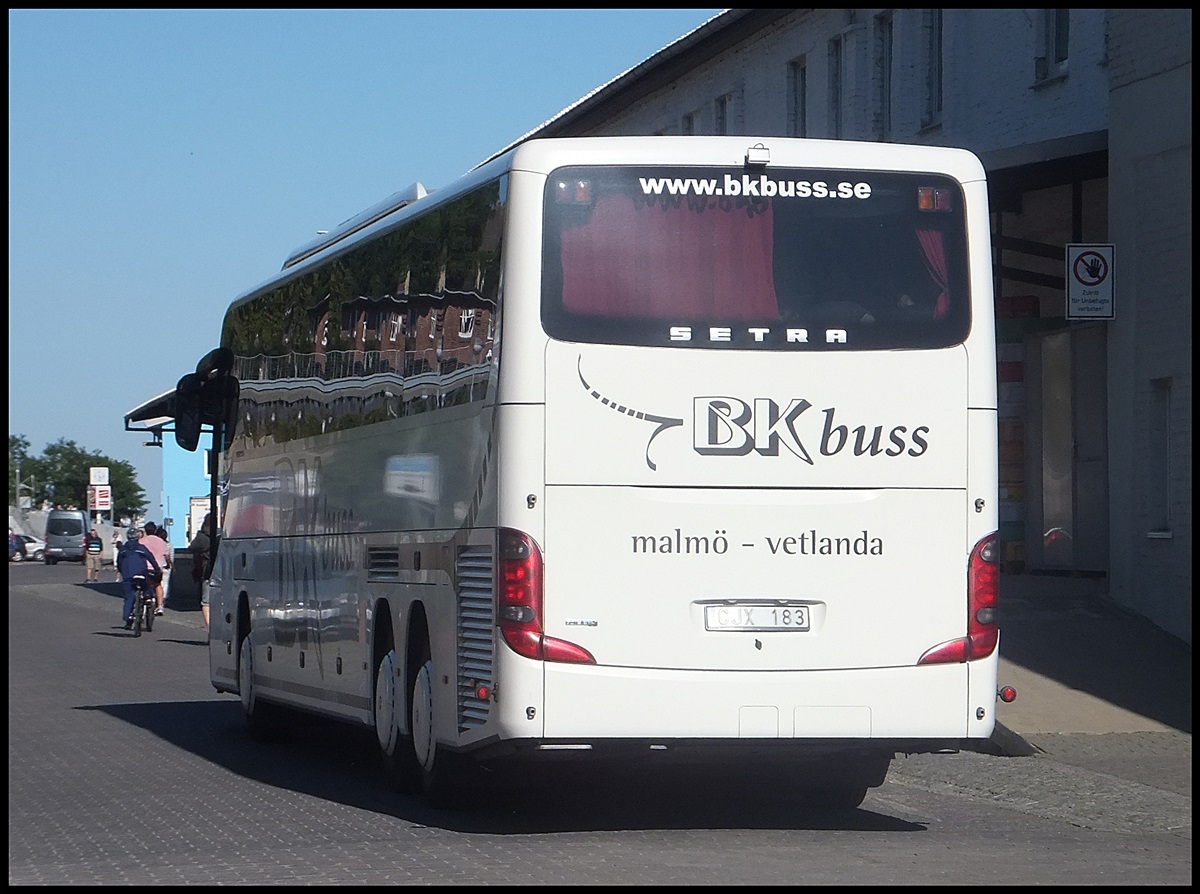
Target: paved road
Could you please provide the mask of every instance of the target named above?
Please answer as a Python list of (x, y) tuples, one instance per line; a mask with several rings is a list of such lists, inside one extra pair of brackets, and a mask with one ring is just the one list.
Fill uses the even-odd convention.
[(262, 747), (245, 736), (238, 700), (210, 689), (198, 612), (169, 613), (148, 636), (135, 640), (120, 627), (116, 586), (84, 587), (78, 565), (9, 567), (9, 884), (797, 884), (1191, 884), (1190, 735), (1167, 732), (1067, 735), (1037, 756), (1016, 758), (977, 753), (915, 757), (896, 761), (885, 785), (871, 792), (862, 809), (841, 814), (807, 813), (767, 775), (715, 769), (667, 774), (554, 773), (491, 788), (478, 809), (448, 814), (382, 788), (371, 737), (330, 723), (309, 723), (284, 743)]

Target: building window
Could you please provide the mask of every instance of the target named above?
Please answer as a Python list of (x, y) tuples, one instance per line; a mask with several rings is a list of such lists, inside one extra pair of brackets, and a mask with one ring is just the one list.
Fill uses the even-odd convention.
[(468, 339), (473, 335), (475, 320), (475, 311), (472, 309), (464, 309), (460, 311), (459, 329), (458, 334), (461, 339)]
[(1035, 58), (1035, 81), (1042, 81), (1066, 75), (1069, 52), (1069, 31), (1070, 9), (1042, 9), (1041, 13), (1042, 17), (1042, 31), (1041, 54)]
[(788, 81), (787, 85), (788, 105), (788, 115), (787, 126), (789, 135), (795, 137), (807, 137), (807, 71), (805, 57), (791, 61), (788, 65)]
[(1171, 468), (1170, 432), (1171, 424), (1171, 378), (1158, 378), (1150, 381), (1151, 390), (1147, 433), (1149, 441), (1145, 465), (1146, 483), (1145, 492), (1148, 529), (1150, 534), (1165, 534), (1171, 530), (1170, 492)]
[(843, 47), (842, 38), (838, 36), (829, 42), (829, 135), (833, 138), (842, 138), (842, 55)]
[(926, 54), (927, 70), (926, 93), (926, 107), (922, 125), (927, 127), (940, 124), (943, 110), (943, 11), (939, 9), (929, 10), (927, 22), (927, 41)]
[(392, 342), (396, 342), (400, 337), (402, 332), (401, 323), (401, 317), (397, 314), (392, 314), (390, 320), (390, 329), (389, 340)]
[(693, 135), (697, 132), (696, 127), (696, 120), (697, 116), (695, 112), (683, 114), (681, 121), (681, 133), (685, 135)]
[(725, 94), (716, 99), (714, 105), (714, 133), (718, 135), (725, 135), (729, 133), (729, 120), (730, 108), (732, 104), (732, 94)]
[(892, 139), (893, 133), (892, 110), (893, 76), (893, 18), (891, 12), (878, 16), (877, 23), (878, 52), (876, 56), (878, 68), (878, 116), (877, 133), (879, 139), (886, 141)]

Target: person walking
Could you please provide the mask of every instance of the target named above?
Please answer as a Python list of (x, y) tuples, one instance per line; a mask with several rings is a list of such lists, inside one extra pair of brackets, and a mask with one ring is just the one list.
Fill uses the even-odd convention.
[(209, 592), (208, 581), (210, 570), (210, 555), (212, 547), (212, 515), (208, 512), (188, 548), (193, 558), (193, 567), (192, 572), (193, 580), (199, 585), (201, 593), (201, 608), (202, 618), (206, 627), (209, 623)]
[(19, 553), (20, 557), (20, 561), (25, 561), (29, 558), (24, 538), (15, 532), (10, 525), (9, 532), (9, 537), (10, 559)]
[(85, 537), (85, 564), (86, 574), (85, 583), (100, 582), (100, 576), (103, 565), (103, 541), (94, 526)]
[(156, 532), (157, 536), (162, 539), (168, 548), (167, 557), (167, 563), (163, 570), (163, 579), (162, 583), (163, 593), (163, 603), (165, 606), (165, 597), (170, 594), (169, 583), (173, 569), (174, 550), (170, 543), (169, 533), (165, 525), (159, 525)]
[(143, 547), (153, 555), (156, 562), (156, 569), (157, 573), (153, 575), (156, 599), (156, 615), (160, 616), (164, 614), (164, 605), (165, 589), (164, 582), (166, 571), (170, 567), (171, 557), (171, 551), (169, 545), (157, 535), (157, 524), (152, 521), (146, 521), (144, 525), (144, 535), (140, 541)]
[(114, 530), (112, 538), (113, 542), (113, 564), (115, 575), (114, 580), (119, 583), (122, 579), (119, 567), (119, 556), (123, 543), (118, 532)]

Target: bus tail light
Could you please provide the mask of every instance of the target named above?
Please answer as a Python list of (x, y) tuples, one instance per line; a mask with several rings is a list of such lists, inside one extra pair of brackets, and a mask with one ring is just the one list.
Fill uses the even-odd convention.
[(499, 558), (497, 565), (497, 617), (503, 640), (518, 654), (531, 659), (572, 663), (595, 664), (595, 658), (585, 649), (567, 641), (545, 635), (543, 631), (543, 568), (540, 550), (528, 534), (511, 529), (501, 528), (498, 533)]
[(958, 663), (987, 657), (995, 650), (998, 642), (999, 628), (997, 614), (999, 544), (997, 534), (993, 532), (979, 541), (971, 552), (968, 567), (968, 588), (967, 597), (968, 611), (967, 636), (936, 645), (925, 652), (916, 663), (920, 664)]

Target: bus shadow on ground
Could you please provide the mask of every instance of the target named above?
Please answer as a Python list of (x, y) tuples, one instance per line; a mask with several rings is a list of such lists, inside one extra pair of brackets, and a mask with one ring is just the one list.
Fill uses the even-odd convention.
[(1045, 575), (1001, 575), (1000, 588), (1001, 657), (1076, 691), (1080, 691), (1189, 734), (1192, 730), (1192, 646), (1140, 616), (1103, 597), (1099, 583), (1089, 587), (1075, 579)]
[(527, 767), (477, 781), (471, 792), (470, 806), (457, 810), (433, 809), (424, 798), (395, 792), (382, 785), (377, 745), (373, 732), (318, 718), (297, 718), (278, 741), (259, 743), (249, 738), (238, 700), (221, 700), (85, 706), (77, 710), (97, 710), (137, 727), (241, 777), (283, 792), (299, 793), (427, 826), (466, 833), (511, 834), (594, 831), (738, 829), (921, 832), (926, 826), (863, 809), (830, 811), (807, 806), (789, 787), (755, 769), (739, 770), (713, 764), (659, 769), (636, 766), (622, 769), (596, 765)]

